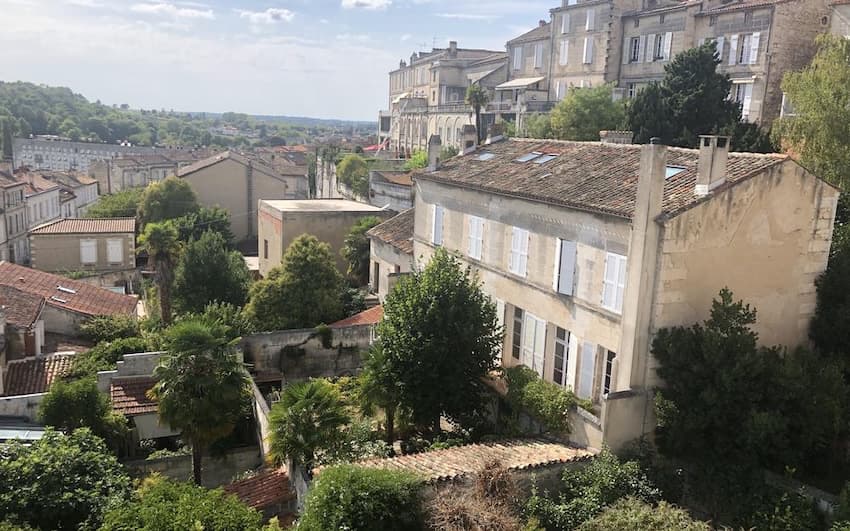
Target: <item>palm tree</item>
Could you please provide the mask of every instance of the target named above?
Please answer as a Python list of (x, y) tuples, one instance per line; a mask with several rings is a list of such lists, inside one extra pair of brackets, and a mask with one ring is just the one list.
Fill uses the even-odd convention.
[(174, 277), (174, 269), (179, 257), (180, 247), (177, 229), (169, 220), (164, 222), (150, 223), (146, 225), (144, 231), (139, 237), (138, 251), (144, 251), (148, 253), (150, 263), (155, 269), (155, 280), (159, 290), (160, 308), (162, 323), (166, 326), (171, 323), (171, 310), (172, 306), (171, 293)]
[(305, 467), (309, 475), (315, 465), (318, 451), (332, 449), (341, 432), (340, 428), (349, 423), (350, 419), (339, 392), (327, 380), (311, 380), (306, 382), (292, 384), (283, 390), (280, 401), (273, 405), (270, 416), (271, 442), (271, 456), (280, 463), (289, 459)]
[(194, 482), (200, 486), (202, 475), (202, 456), (204, 451), (212, 442), (231, 433), (239, 419), (247, 413), (250, 403), (250, 378), (237, 357), (234, 346), (238, 339), (228, 340), (226, 331), (222, 325), (197, 318), (178, 322), (166, 331), (167, 353), (163, 354), (153, 376), (158, 381), (149, 393), (150, 397), (158, 402), (159, 419), (174, 429), (180, 430), (184, 439), (191, 444)]
[(483, 138), (481, 128), (481, 109), (485, 107), (489, 101), (489, 96), (487, 92), (480, 84), (474, 83), (468, 87), (466, 95), (466, 103), (471, 105), (475, 114), (477, 137), (478, 144)]
[(366, 354), (364, 358), (364, 368), (358, 380), (359, 387), (358, 392), (362, 410), (364, 414), (371, 416), (376, 408), (382, 409), (384, 413), (386, 422), (386, 443), (392, 447), (395, 439), (394, 429), (396, 413), (400, 403), (400, 395), (397, 380), (393, 375), (385, 353), (379, 344), (375, 344)]

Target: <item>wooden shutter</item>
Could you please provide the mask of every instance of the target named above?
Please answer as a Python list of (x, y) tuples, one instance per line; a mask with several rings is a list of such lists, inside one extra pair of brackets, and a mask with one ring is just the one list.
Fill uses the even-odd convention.
[(754, 32), (751, 37), (751, 46), (749, 60), (749, 64), (756, 64), (758, 61), (758, 57), (760, 42), (760, 32)]
[(570, 29), (570, 15), (569, 13), (565, 13), (562, 17), (562, 33), (565, 34), (569, 33)]
[(577, 244), (573, 241), (563, 240), (557, 239), (557, 266), (555, 278), (555, 288), (559, 293), (567, 295), (573, 295), (574, 287), (574, 277), (575, 269)]
[(529, 368), (533, 369), (534, 361), (535, 327), (536, 318), (528, 312), (525, 312), (522, 333), (522, 348), (521, 363)]
[(568, 40), (565, 39), (561, 41), (560, 50), (560, 54), (559, 61), (560, 65), (568, 65), (568, 58), (569, 44)]
[(520, 243), (519, 265), (519, 273), (522, 277), (527, 275), (528, 252), (529, 248), (529, 239), (530, 237), (529, 232), (523, 229), (519, 229), (520, 235), (519, 245)]
[(591, 64), (593, 61), (593, 40), (589, 37), (585, 37), (584, 41), (583, 60), (584, 64)]
[(533, 368), (541, 378), (543, 378), (544, 372), (545, 348), (546, 322), (540, 319), (535, 318), (535, 332), (533, 352)]
[(645, 37), (647, 38), (646, 43), (645, 54), (646, 62), (652, 62), (654, 59), (655, 41), (657, 37), (655, 34), (650, 34)]
[(110, 264), (119, 264), (123, 263), (123, 241), (120, 239), (108, 239), (107, 242), (107, 259)]
[(595, 9), (589, 9), (586, 13), (586, 31), (593, 31), (595, 28)]
[(730, 42), (730, 49), (728, 65), (733, 65), (737, 64), (737, 59), (738, 45), (739, 35), (732, 35)]
[(80, 240), (80, 259), (82, 264), (95, 264), (97, 261), (97, 244), (96, 240), (88, 239)]
[(443, 208), (439, 205), (434, 205), (433, 212), (433, 220), (432, 243), (436, 245), (442, 245), (443, 239), (443, 221), (444, 213)]
[(536, 44), (535, 49), (534, 64), (535, 68), (541, 68), (543, 65), (543, 44)]
[(584, 342), (582, 346), (580, 364), (578, 390), (578, 396), (581, 398), (592, 398), (595, 369), (595, 361), (596, 356), (595, 347), (591, 342)]
[(745, 83), (743, 87), (744, 94), (741, 102), (742, 108), (742, 117), (745, 121), (749, 119), (750, 110), (752, 99), (752, 95), (753, 83)]
[(513, 226), (511, 240), (511, 247), (509, 265), (509, 269), (512, 273), (519, 274), (520, 240), (520, 229)]
[(638, 63), (644, 62), (644, 56), (646, 52), (647, 41), (648, 37), (647, 35), (641, 35), (639, 39), (639, 45), (637, 59)]
[(617, 266), (617, 284), (615, 304), (615, 308), (618, 313), (622, 312), (624, 293), (626, 278), (626, 256), (616, 256)]
[(671, 59), (673, 32), (668, 32), (664, 34), (663, 54), (665, 62), (666, 61)]
[(514, 47), (513, 60), (513, 70), (520, 70), (522, 66), (522, 49), (521, 45), (515, 48)]
[(722, 62), (724, 54), (724, 51), (725, 39), (722, 35), (715, 40), (717, 54), (721, 61)]

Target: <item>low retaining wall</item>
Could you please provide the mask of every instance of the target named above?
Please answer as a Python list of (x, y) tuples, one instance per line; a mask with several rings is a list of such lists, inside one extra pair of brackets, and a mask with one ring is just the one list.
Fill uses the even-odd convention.
[[(248, 471), (257, 469), (262, 463), (259, 447), (236, 448), (220, 458), (205, 455), (202, 464), (202, 482), (205, 487), (213, 488), (231, 483), (236, 475)], [(193, 476), (191, 455), (178, 456), (159, 459), (130, 461), (124, 463), (132, 476), (142, 478), (154, 473), (158, 473), (166, 477), (182, 481), (191, 481)]]
[(38, 394), (20, 395), (16, 396), (0, 397), (0, 416), (26, 417), (30, 422), (36, 422), (38, 407), (47, 393), (40, 393)]

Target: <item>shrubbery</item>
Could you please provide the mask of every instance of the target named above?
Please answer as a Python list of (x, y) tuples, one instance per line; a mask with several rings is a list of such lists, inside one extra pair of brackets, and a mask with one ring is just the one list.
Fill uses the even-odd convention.
[(620, 531), (624, 530), (635, 531), (711, 531), (712, 527), (708, 523), (693, 520), (687, 512), (674, 506), (662, 501), (656, 507), (635, 498), (630, 497), (619, 501), (579, 527), (579, 531)]
[(352, 465), (343, 465), (326, 468), (316, 479), (308, 495), (303, 513), (297, 525), (297, 531), (322, 531), (330, 529), (344, 529), (352, 531), (384, 531), (420, 528), (422, 517), (420, 504), (421, 478), (404, 472), (360, 467)]
[(543, 423), (547, 430), (555, 433), (566, 434), (570, 433), (569, 413), (576, 405), (588, 409), (592, 408), (589, 401), (579, 400), (573, 392), (541, 378), (531, 369), (524, 366), (517, 366), (503, 370), (508, 386), (507, 401), (516, 410), (520, 409), (529, 413), (536, 419)]
[(120, 339), (138, 336), (140, 333), (140, 326), (138, 320), (130, 316), (116, 315), (110, 316), (96, 316), (86, 321), (80, 325), (80, 333), (83, 338), (95, 343), (108, 342)]
[(127, 337), (100, 343), (88, 351), (78, 354), (74, 357), (69, 377), (75, 378), (95, 375), (98, 371), (111, 370), (115, 369), (117, 362), (126, 354), (141, 353), (149, 350), (149, 344), (147, 340), (141, 337)]

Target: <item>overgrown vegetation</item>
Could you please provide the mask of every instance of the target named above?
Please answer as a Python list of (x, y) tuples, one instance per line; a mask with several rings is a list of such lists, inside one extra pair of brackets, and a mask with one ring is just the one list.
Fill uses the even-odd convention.
[(592, 410), (592, 404), (586, 400), (579, 400), (572, 391), (540, 378), (534, 370), (521, 365), (503, 370), (508, 389), (506, 398), (516, 416), (521, 411), (525, 411), (537, 420), (541, 422), (546, 429), (554, 434), (565, 435), (571, 431), (569, 416), (570, 411), (576, 407)]
[(347, 272), (351, 283), (356, 287), (364, 286), (369, 283), (370, 267), (370, 242), (366, 232), (380, 223), (384, 220), (376, 216), (367, 216), (357, 221), (351, 228), (345, 238), (341, 253), (348, 264)]

